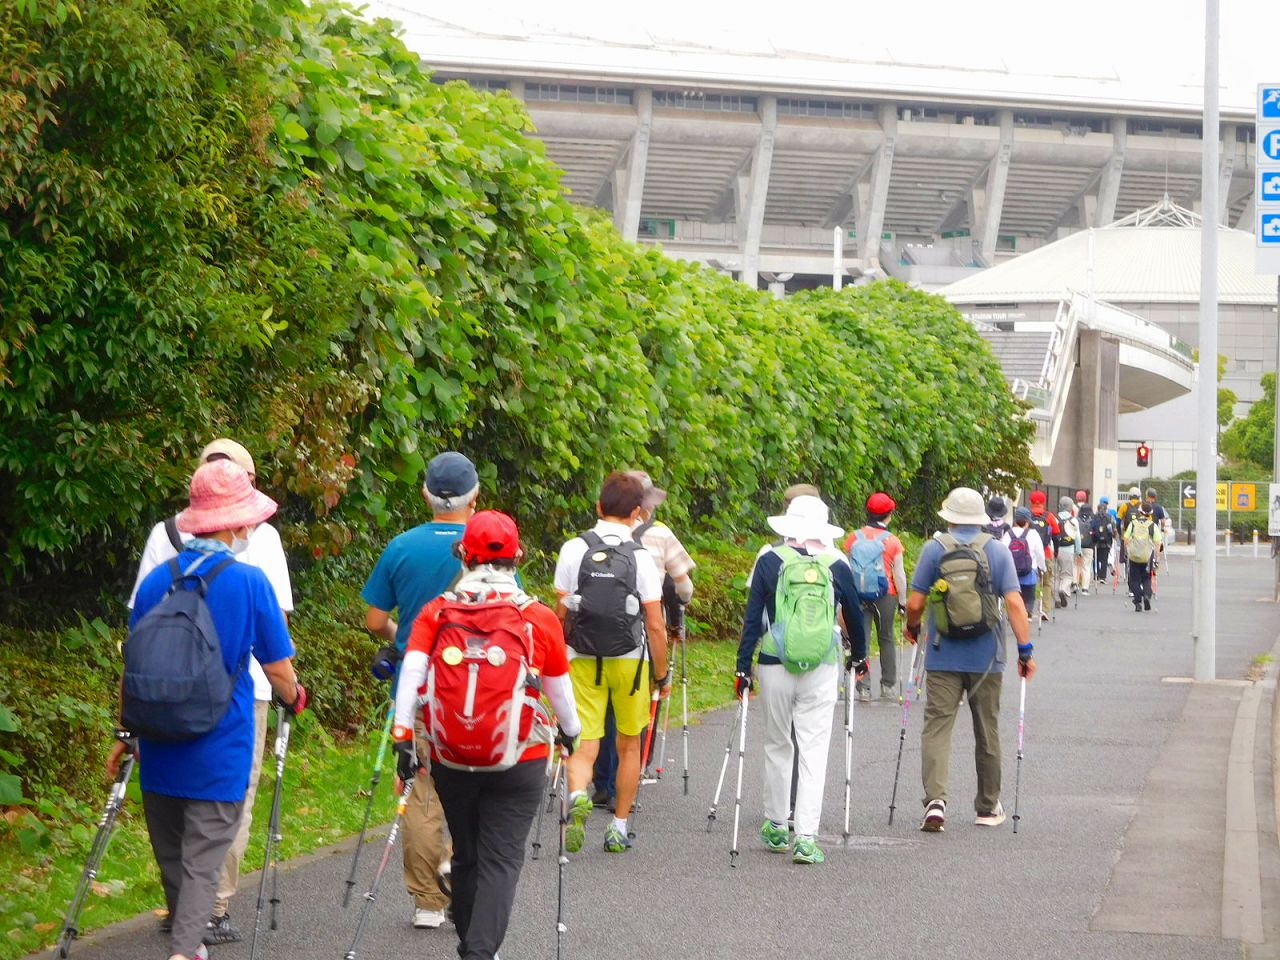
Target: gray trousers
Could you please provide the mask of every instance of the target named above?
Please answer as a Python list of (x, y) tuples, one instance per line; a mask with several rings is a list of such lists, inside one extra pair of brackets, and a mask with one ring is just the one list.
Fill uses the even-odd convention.
[(243, 801), (233, 802), (190, 800), (144, 791), (142, 798), (152, 848), (161, 873), (166, 902), (172, 920), (171, 953), (192, 958), (199, 947), (214, 903), (216, 886), (225, 857), (240, 824)]
[[(864, 631), (870, 647), (871, 632), (873, 624), (878, 638), (880, 654), (880, 682), (882, 689), (896, 686), (898, 682), (897, 669), (897, 647), (894, 627), (898, 609), (899, 598), (893, 594), (887, 594), (877, 600), (863, 605), (863, 617)], [(857, 682), (857, 690), (870, 690), (870, 676)]]

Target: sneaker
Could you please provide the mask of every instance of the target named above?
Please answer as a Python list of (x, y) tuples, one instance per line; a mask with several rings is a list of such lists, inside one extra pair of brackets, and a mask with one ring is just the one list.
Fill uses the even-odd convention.
[(172, 931), (173, 922), (172, 913), (168, 913), (159, 920), (158, 928), (161, 933), (166, 934), (170, 934)]
[(1144, 599), (1143, 603), (1143, 607), (1145, 611), (1149, 611), (1153, 610), (1152, 604), (1150, 599)]
[(616, 828), (614, 824), (610, 823), (605, 832), (603, 849), (607, 852), (616, 853), (626, 852), (632, 846), (631, 842), (624, 832)]
[(593, 809), (591, 801), (585, 792), (580, 792), (575, 795), (569, 812), (570, 818), (566, 831), (565, 847), (567, 852), (576, 853), (581, 849), (585, 841), (585, 824)]
[(1050, 615), (1042, 610), (1041, 613), (1040, 618), (1042, 622), (1050, 622)]
[(793, 863), (800, 864), (821, 864), (825, 862), (825, 856), (812, 837), (797, 837), (794, 846), (792, 856)]
[(997, 801), (996, 809), (988, 814), (977, 814), (975, 821), (975, 825), (993, 827), (998, 826), (1006, 821), (1006, 816), (1001, 803)]
[(443, 910), (437, 910), (415, 907), (412, 926), (417, 929), (435, 929), (441, 927), (445, 921), (445, 914)]
[(1138, 613), (1142, 612), (1142, 608), (1141, 603), (1135, 601), (1134, 606), (1134, 612), (1138, 612)]
[(895, 686), (881, 685), (880, 701), (896, 701), (898, 698), (898, 694)]
[(872, 701), (871, 693), (869, 687), (858, 686), (856, 690), (858, 702), (867, 703)]
[(436, 883), (441, 892), (447, 897), (451, 897), (451, 860), (446, 860), (437, 867), (436, 876)]
[(775, 824), (770, 819), (765, 819), (760, 829), (760, 836), (766, 847), (770, 852), (783, 853), (790, 848), (790, 837), (786, 827)]
[(1081, 591), (1082, 595), (1086, 596), (1090, 595), (1090, 591), (1086, 588), (1082, 588)]
[(942, 800), (933, 800), (928, 803), (920, 829), (924, 832), (944, 832), (946, 802)]
[(239, 942), (243, 939), (241, 933), (231, 921), (229, 914), (225, 914), (220, 917), (214, 916), (207, 922), (205, 931), (202, 937), (202, 942), (207, 945), (216, 945)]
[(655, 784), (659, 782), (658, 778), (652, 770), (644, 771), (642, 775), (642, 784), (647, 785)]
[(613, 796), (604, 789), (596, 789), (592, 795), (591, 800), (593, 807), (603, 808), (609, 806), (613, 801)]

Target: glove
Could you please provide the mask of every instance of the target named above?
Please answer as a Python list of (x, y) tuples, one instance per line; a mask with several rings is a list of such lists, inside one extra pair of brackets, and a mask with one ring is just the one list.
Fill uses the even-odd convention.
[(277, 694), (273, 693), (273, 703), (284, 708), (288, 712), (294, 716), (300, 715), (305, 709), (309, 702), (306, 690), (301, 683), (295, 681), (295, 696), (293, 702), (287, 703)]
[(1018, 673), (1020, 677), (1029, 677), (1034, 671), (1033, 655), (1034, 649), (1032, 642), (1027, 644), (1018, 646)]
[(853, 670), (857, 679), (863, 679), (869, 676), (869, 661), (865, 658), (856, 661), (850, 653), (846, 659), (846, 672), (851, 669)]
[(376, 680), (385, 681), (392, 678), (402, 657), (401, 652), (393, 645), (385, 645), (377, 650), (370, 665), (370, 671)]
[(394, 746), (397, 756), (397, 775), (403, 783), (411, 782), (421, 765), (418, 759), (413, 739), (396, 741)]
[(553, 742), (561, 748), (566, 757), (573, 755), (580, 741), (580, 736), (575, 736), (571, 737), (561, 728), (557, 726), (557, 732)]
[(753, 681), (750, 672), (739, 672), (735, 674), (735, 696), (740, 698), (753, 688)]

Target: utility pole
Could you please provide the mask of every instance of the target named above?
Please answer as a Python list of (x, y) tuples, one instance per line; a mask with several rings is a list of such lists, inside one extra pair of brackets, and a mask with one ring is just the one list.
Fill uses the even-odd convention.
[[(1202, 139), (1202, 247), (1199, 326), (1197, 484), (1199, 496), (1211, 497), (1217, 483), (1217, 424), (1219, 148), (1219, 0), (1206, 0), (1205, 39), (1204, 108)], [(1194, 680), (1208, 683), (1216, 678), (1216, 509), (1197, 509), (1196, 528), (1197, 585), (1197, 627), (1194, 644)]]

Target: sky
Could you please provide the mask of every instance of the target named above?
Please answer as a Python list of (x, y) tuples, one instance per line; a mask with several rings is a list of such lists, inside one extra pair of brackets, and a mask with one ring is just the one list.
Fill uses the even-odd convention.
[[(1157, 81), (1182, 99), (1203, 83), (1205, 0), (908, 0), (906, 22), (885, 12), (894, 6), (868, 0), (788, 0), (770, 15), (755, 18), (751, 12), (768, 6), (718, 0), (649, 0), (626, 4), (597, 0), (552, 0), (535, 5), (525, 0), (469, 0), (467, 4), (443, 5), (436, 0), (370, 0), (371, 11), (391, 16), (404, 10), (493, 34), (521, 34), (537, 26), (547, 33), (568, 33), (634, 43), (649, 39), (745, 52), (770, 49), (864, 60), (886, 56), (896, 61), (957, 66), (1003, 67), (1014, 73), (1065, 74)], [(1253, 102), (1256, 83), (1280, 79), (1279, 0), (1221, 0), (1221, 80), (1223, 105), (1248, 106)]]

